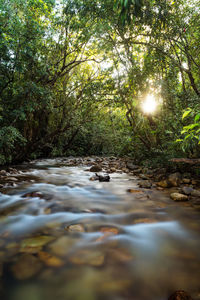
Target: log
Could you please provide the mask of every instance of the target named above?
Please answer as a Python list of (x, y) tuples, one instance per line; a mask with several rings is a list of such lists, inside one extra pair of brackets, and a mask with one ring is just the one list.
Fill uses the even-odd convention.
[(183, 163), (192, 165), (196, 165), (200, 164), (200, 159), (196, 159), (182, 158), (173, 158), (175, 159), (171, 159), (170, 161), (176, 163)]

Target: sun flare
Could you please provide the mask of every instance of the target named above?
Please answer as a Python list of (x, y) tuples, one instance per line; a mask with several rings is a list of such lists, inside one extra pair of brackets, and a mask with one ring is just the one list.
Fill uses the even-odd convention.
[(157, 103), (154, 96), (152, 95), (148, 95), (145, 100), (142, 104), (142, 109), (144, 113), (150, 114), (154, 112), (155, 112), (155, 111), (157, 107)]

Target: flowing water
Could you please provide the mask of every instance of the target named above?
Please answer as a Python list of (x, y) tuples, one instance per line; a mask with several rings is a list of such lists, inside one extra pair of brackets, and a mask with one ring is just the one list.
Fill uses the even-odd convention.
[[(170, 199), (167, 192), (159, 191), (154, 188), (150, 190), (139, 189), (137, 185), (137, 177), (123, 173), (112, 173), (110, 182), (89, 181), (92, 172), (86, 172), (87, 166), (83, 165), (75, 166), (66, 166), (67, 160), (41, 160), (18, 168), (23, 171), (17, 177), (20, 184), (3, 190), (0, 194), (0, 272), (1, 282), (0, 291), (1, 299), (16, 300), (101, 300), (121, 300), (125, 299), (144, 300), (167, 300), (170, 294), (176, 290), (187, 290), (195, 300), (200, 299), (200, 223), (199, 212), (189, 205), (183, 205), (177, 204)], [(128, 193), (126, 189), (132, 189), (132, 193)]]

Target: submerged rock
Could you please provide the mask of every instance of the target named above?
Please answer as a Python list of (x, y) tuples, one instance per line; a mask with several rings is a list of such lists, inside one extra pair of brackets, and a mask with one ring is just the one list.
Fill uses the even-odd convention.
[(60, 267), (65, 264), (64, 263), (61, 259), (54, 256), (46, 252), (42, 251), (38, 253), (38, 257), (39, 257), (41, 261), (45, 263), (45, 265), (52, 267)]
[(81, 224), (73, 224), (75, 225), (70, 225), (65, 228), (65, 230), (69, 231), (70, 232), (85, 232), (85, 229), (83, 225)]
[(45, 245), (54, 239), (54, 237), (48, 236), (36, 236), (38, 237), (28, 238), (22, 241), (21, 245), (20, 252), (32, 253), (36, 253), (41, 250), (41, 247)]
[(85, 264), (87, 264), (96, 267), (102, 266), (104, 263), (105, 258), (103, 254), (99, 252), (95, 251), (85, 250), (81, 250), (75, 253), (76, 254), (71, 255), (69, 259), (71, 263), (80, 265)]
[(187, 292), (183, 291), (177, 291), (171, 295), (168, 299), (169, 300), (193, 300), (191, 297)]
[(38, 273), (41, 269), (42, 268), (42, 264), (38, 258), (30, 254), (23, 254), (19, 259), (11, 268), (12, 273), (15, 278), (19, 280), (23, 280), (28, 279), (32, 277)]
[(180, 193), (172, 193), (170, 196), (172, 200), (177, 201), (188, 201), (188, 196)]

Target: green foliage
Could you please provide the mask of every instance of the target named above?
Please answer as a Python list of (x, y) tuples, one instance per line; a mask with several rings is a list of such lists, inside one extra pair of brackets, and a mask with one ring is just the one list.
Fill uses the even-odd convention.
[[(118, 0), (81, 0), (63, 1), (57, 6), (54, 0), (0, 1), (0, 164), (31, 158), (52, 156), (102, 154), (129, 155), (140, 161), (150, 160), (161, 161), (177, 155), (199, 156), (199, 124), (200, 120), (199, 107), (200, 88), (199, 71), (200, 60), (199, 56), (200, 22), (198, 15), (198, 1), (174, 1)], [(157, 99), (161, 99), (157, 112), (151, 116), (143, 113), (141, 109), (141, 103), (147, 94), (154, 94)], [(180, 137), (182, 127), (182, 137), (178, 143), (174, 142)]]
[(194, 157), (199, 155), (200, 151), (200, 116), (199, 109), (195, 108), (196, 109), (188, 108), (186, 109), (183, 114), (182, 119), (187, 119), (187, 125), (183, 126), (183, 128), (181, 132), (182, 137), (181, 139), (177, 139), (177, 142), (179, 142), (182, 150), (187, 153), (191, 156)]

